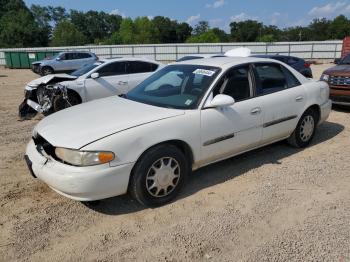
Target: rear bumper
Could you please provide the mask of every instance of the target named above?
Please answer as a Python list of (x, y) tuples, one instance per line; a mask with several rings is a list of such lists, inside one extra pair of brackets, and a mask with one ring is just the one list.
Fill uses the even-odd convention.
[(328, 101), (320, 106), (320, 114), (321, 112), (320, 119), (319, 124), (320, 124), (327, 120), (330, 114), (332, 107), (332, 102), (333, 101), (329, 100)]
[(130, 163), (114, 167), (110, 167), (109, 164), (87, 167), (77, 167), (64, 164), (50, 158), (47, 158), (38, 151), (32, 139), (26, 148), (26, 161), (33, 176), (43, 181), (55, 191), (60, 194), (72, 199), (80, 201), (92, 201), (124, 194), (127, 192), (130, 174), (134, 163)]

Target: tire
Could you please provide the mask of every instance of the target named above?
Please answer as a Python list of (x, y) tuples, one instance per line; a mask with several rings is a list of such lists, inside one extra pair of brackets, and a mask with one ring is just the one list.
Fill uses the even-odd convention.
[(315, 134), (318, 119), (317, 114), (314, 109), (308, 109), (302, 116), (299, 121), (296, 128), (291, 135), (287, 140), (289, 144), (295, 147), (300, 148), (304, 148), (308, 146), (311, 142)]
[(56, 96), (53, 100), (53, 112), (57, 112), (67, 108), (73, 106), (77, 105), (81, 103), (81, 99), (80, 98), (77, 94), (70, 92), (68, 92), (68, 98), (69, 104), (63, 99), (62, 95), (58, 96)]
[(46, 66), (42, 68), (41, 71), (41, 75), (45, 76), (48, 75), (53, 74), (54, 72), (53, 68), (49, 67), (50, 66)]
[(130, 179), (129, 188), (129, 192), (131, 196), (144, 206), (153, 207), (160, 206), (170, 202), (177, 196), (186, 183), (190, 168), (183, 153), (175, 146), (167, 144), (163, 144), (154, 147), (145, 152), (137, 162), (134, 168)]

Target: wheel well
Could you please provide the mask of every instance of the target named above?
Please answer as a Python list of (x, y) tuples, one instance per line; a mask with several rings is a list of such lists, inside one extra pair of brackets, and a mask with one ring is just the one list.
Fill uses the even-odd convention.
[(157, 146), (162, 145), (169, 144), (167, 145), (172, 145), (178, 148), (184, 154), (186, 158), (190, 160), (188, 163), (192, 166), (193, 162), (194, 162), (194, 158), (192, 150), (189, 145), (185, 142), (181, 140), (168, 140), (154, 145), (144, 151), (139, 157), (137, 161), (142, 158), (142, 156), (148, 152), (151, 149)]
[(71, 89), (67, 89), (68, 95), (68, 96), (71, 95), (76, 96), (79, 100), (80, 105), (82, 103), (82, 99), (78, 92), (76, 92), (76, 91)]
[(194, 161), (194, 158), (192, 150), (189, 145), (185, 142), (181, 140), (169, 140), (159, 144), (169, 144), (173, 145), (181, 150), (183, 154), (184, 154), (186, 158), (190, 160), (189, 163), (191, 166), (191, 168)]
[(309, 110), (313, 110), (317, 115), (317, 123), (319, 122), (321, 114), (321, 111), (319, 105), (315, 104), (311, 106), (305, 111)]

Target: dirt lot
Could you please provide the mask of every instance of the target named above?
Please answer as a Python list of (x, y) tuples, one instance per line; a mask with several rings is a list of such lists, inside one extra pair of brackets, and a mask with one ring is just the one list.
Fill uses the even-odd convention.
[[(127, 196), (112, 198), (93, 205), (87, 205), (67, 199), (55, 193), (44, 184), (30, 176), (23, 159), (26, 144), (30, 138), (32, 128), (40, 119), (22, 122), (17, 120), (17, 108), (23, 96), (23, 88), (26, 82), (37, 77), (28, 70), (10, 70), (0, 69), (0, 240), (0, 261), (128, 261), (132, 259), (144, 261), (200, 261), (204, 260), (219, 261), (350, 261), (350, 111), (339, 109), (333, 111), (328, 121), (320, 126), (312, 146), (304, 150), (297, 150), (281, 142), (202, 169), (193, 174), (185, 191), (176, 202), (157, 209), (145, 209)], [(317, 78), (326, 65), (313, 67)]]

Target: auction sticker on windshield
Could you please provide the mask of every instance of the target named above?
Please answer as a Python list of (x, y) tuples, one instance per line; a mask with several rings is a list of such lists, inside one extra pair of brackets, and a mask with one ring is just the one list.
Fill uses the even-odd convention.
[(197, 69), (192, 73), (196, 74), (208, 76), (210, 77), (214, 75), (215, 73), (215, 71), (202, 69)]

